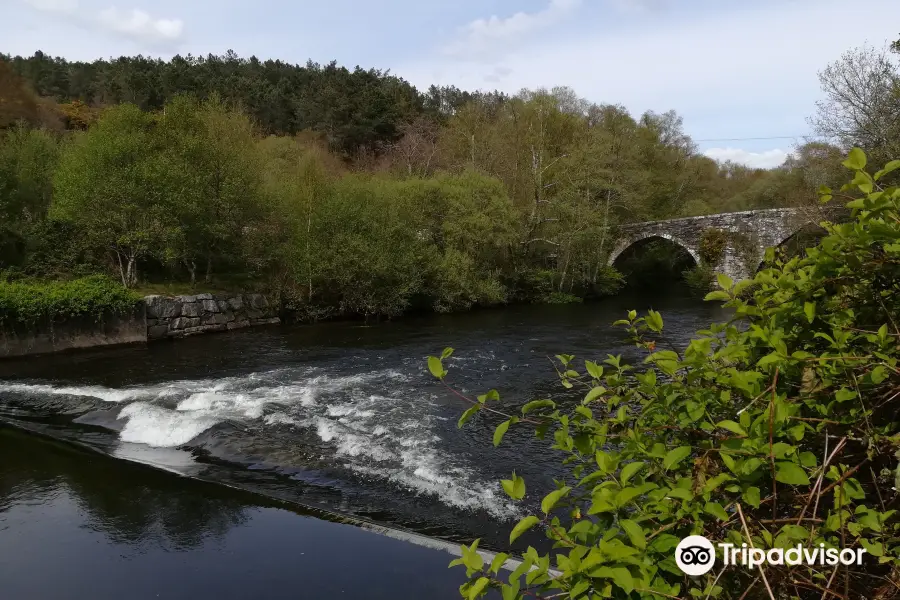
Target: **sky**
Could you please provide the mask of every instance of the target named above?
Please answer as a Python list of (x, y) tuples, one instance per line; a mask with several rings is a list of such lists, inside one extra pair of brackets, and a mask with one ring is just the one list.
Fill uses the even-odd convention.
[(0, 52), (29, 55), (38, 50), (77, 61), (138, 54), (168, 58), (176, 54), (221, 54), (230, 49), (241, 55), (303, 63), (309, 60), (389, 70), (424, 90), (432, 84), (515, 93), (524, 88), (567, 86), (591, 102), (621, 104), (633, 114), (674, 110), (684, 118), (684, 129), (708, 157), (767, 168), (779, 165), (793, 148), (813, 134), (807, 121), (822, 96), (816, 74), (848, 49), (866, 44), (879, 47), (900, 37), (900, 2), (893, 0), (561, 0), (259, 0), (250, 3), (243, 0), (87, 0), (0, 0)]

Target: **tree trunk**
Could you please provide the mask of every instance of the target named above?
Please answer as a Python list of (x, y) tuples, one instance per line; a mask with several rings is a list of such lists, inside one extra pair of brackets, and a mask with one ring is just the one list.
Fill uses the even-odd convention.
[(192, 259), (190, 260), (185, 259), (183, 262), (189, 272), (190, 276), (190, 281), (192, 288), (196, 283), (196, 276), (197, 268), (196, 261)]
[(204, 280), (208, 285), (211, 281), (212, 267), (212, 263), (211, 256), (207, 257), (205, 277)]
[(125, 268), (122, 261), (122, 257), (121, 253), (117, 250), (113, 250), (117, 260), (120, 277), (123, 287), (128, 287), (128, 280), (127, 280)]
[(126, 283), (125, 287), (133, 287), (136, 282), (136, 278), (135, 259), (134, 254), (127, 256), (127, 265), (125, 275), (125, 279)]

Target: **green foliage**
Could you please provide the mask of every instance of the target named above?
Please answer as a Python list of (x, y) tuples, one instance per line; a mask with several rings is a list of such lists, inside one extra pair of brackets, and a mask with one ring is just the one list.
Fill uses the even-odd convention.
[(710, 228), (703, 231), (700, 242), (699, 249), (699, 253), (704, 265), (711, 267), (716, 267), (723, 257), (728, 241), (728, 233), (720, 229)]
[(18, 283), (0, 282), (0, 324), (9, 325), (32, 325), (41, 321), (82, 317), (100, 318), (104, 314), (128, 314), (133, 310), (140, 296), (124, 288), (113, 280), (103, 276), (92, 276), (65, 282), (37, 283)]
[(163, 181), (168, 175), (159, 146), (160, 142), (153, 134), (153, 117), (132, 105), (125, 104), (107, 110), (95, 126), (66, 145), (54, 181), (55, 194), (50, 213), (53, 218), (73, 223), (94, 246), (108, 250), (112, 264), (116, 264), (120, 279), (126, 287), (136, 285), (139, 262), (154, 254), (161, 254), (165, 240), (173, 234), (174, 224), (165, 202)]
[(694, 294), (703, 297), (711, 288), (716, 275), (713, 268), (703, 263), (683, 272), (683, 278)]
[[(505, 599), (533, 597), (608, 598), (820, 598), (828, 587), (844, 597), (889, 597), (900, 578), (900, 522), (897, 511), (900, 450), (897, 392), (900, 387), (900, 188), (882, 188), (864, 171), (865, 155), (855, 149), (846, 163), (856, 174), (847, 191), (863, 193), (847, 205), (854, 210), (852, 222), (826, 225), (827, 235), (804, 256), (777, 260), (750, 280), (736, 283), (721, 275), (708, 299), (724, 302), (734, 316), (699, 332), (683, 349), (659, 349), (663, 328), (662, 316), (651, 311), (645, 317), (632, 310), (619, 322), (645, 353), (642, 369), (625, 364), (620, 355), (599, 362), (585, 361), (583, 371), (572, 355), (557, 356), (562, 386), (583, 392), (582, 401), (531, 401), (512, 425), (534, 428), (540, 439), (548, 439), (569, 470), (536, 510), (532, 510), (512, 529), (511, 543), (527, 530), (541, 528), (553, 544), (553, 553), (541, 554), (531, 546), (523, 555), (523, 565), (507, 578), (469, 563), (463, 594), (479, 598), (489, 589), (500, 590)], [(862, 567), (818, 565), (766, 565), (765, 573), (737, 568), (716, 569), (701, 577), (686, 577), (674, 563), (674, 548), (680, 539), (694, 533), (713, 541), (761, 548), (813, 547), (864, 548), (868, 554)], [(512, 498), (523, 498), (525, 486), (516, 476), (502, 484)]]

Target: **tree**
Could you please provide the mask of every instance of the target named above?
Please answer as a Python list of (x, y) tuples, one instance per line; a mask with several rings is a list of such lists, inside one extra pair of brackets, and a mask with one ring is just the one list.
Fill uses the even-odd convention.
[(424, 117), (419, 117), (412, 122), (404, 124), (399, 127), (400, 139), (389, 146), (390, 158), (401, 166), (408, 176), (426, 176), (431, 174), (438, 147), (438, 137), (439, 133), (437, 124)]
[(264, 218), (250, 233), (250, 241), (253, 248), (249, 254), (251, 260), (261, 263), (263, 270), (268, 271), (284, 302), (314, 318), (321, 280), (319, 273), (320, 253), (327, 253), (327, 247), (320, 247), (320, 242), (314, 234), (320, 207), (330, 193), (330, 174), (339, 168), (333, 156), (329, 162), (329, 155), (317, 144), (288, 138), (271, 136), (260, 142), (260, 151), (264, 159), (264, 198), (266, 203)]
[(244, 232), (259, 218), (261, 186), (260, 165), (250, 120), (244, 115), (227, 107), (217, 95), (201, 103), (188, 96), (179, 96), (167, 104), (156, 129), (166, 168), (166, 199), (179, 223), (179, 229), (170, 246), (170, 258), (177, 258), (188, 270), (192, 284), (196, 281), (198, 265), (205, 265), (205, 281), (210, 282), (214, 261), (240, 261)]
[(25, 80), (16, 73), (8, 62), (0, 58), (0, 129), (11, 127), (21, 120), (30, 123), (36, 123), (39, 118), (39, 111), (38, 100), (34, 93), (29, 89)]
[(72, 222), (91, 244), (108, 252), (111, 265), (116, 270), (123, 285), (130, 288), (137, 283), (140, 262), (151, 256), (161, 257), (176, 225), (173, 215), (169, 212), (164, 195), (167, 170), (154, 128), (153, 116), (130, 104), (122, 104), (104, 112), (94, 127), (76, 137), (64, 147), (59, 167), (54, 178), (55, 193), (49, 214), (55, 218)]
[(819, 80), (826, 99), (817, 102), (817, 114), (809, 121), (817, 134), (836, 141), (845, 148), (856, 146), (866, 149), (876, 161), (883, 162), (889, 157), (900, 155), (900, 73), (896, 61), (890, 57), (886, 51), (865, 46), (848, 51), (819, 74)]

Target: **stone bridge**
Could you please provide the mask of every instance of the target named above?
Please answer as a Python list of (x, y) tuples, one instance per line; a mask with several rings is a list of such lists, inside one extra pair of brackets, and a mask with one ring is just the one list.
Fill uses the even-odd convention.
[(847, 210), (821, 207), (811, 208), (803, 207), (754, 210), (622, 225), (618, 228), (619, 242), (610, 255), (608, 264), (612, 265), (625, 250), (635, 243), (648, 238), (661, 238), (669, 240), (686, 250), (699, 266), (701, 262), (700, 246), (704, 232), (712, 228), (728, 232), (726, 247), (718, 263), (710, 266), (717, 272), (724, 273), (736, 281), (753, 276), (763, 259), (766, 248), (779, 246), (801, 230), (811, 225), (816, 226), (823, 221), (840, 219)]

